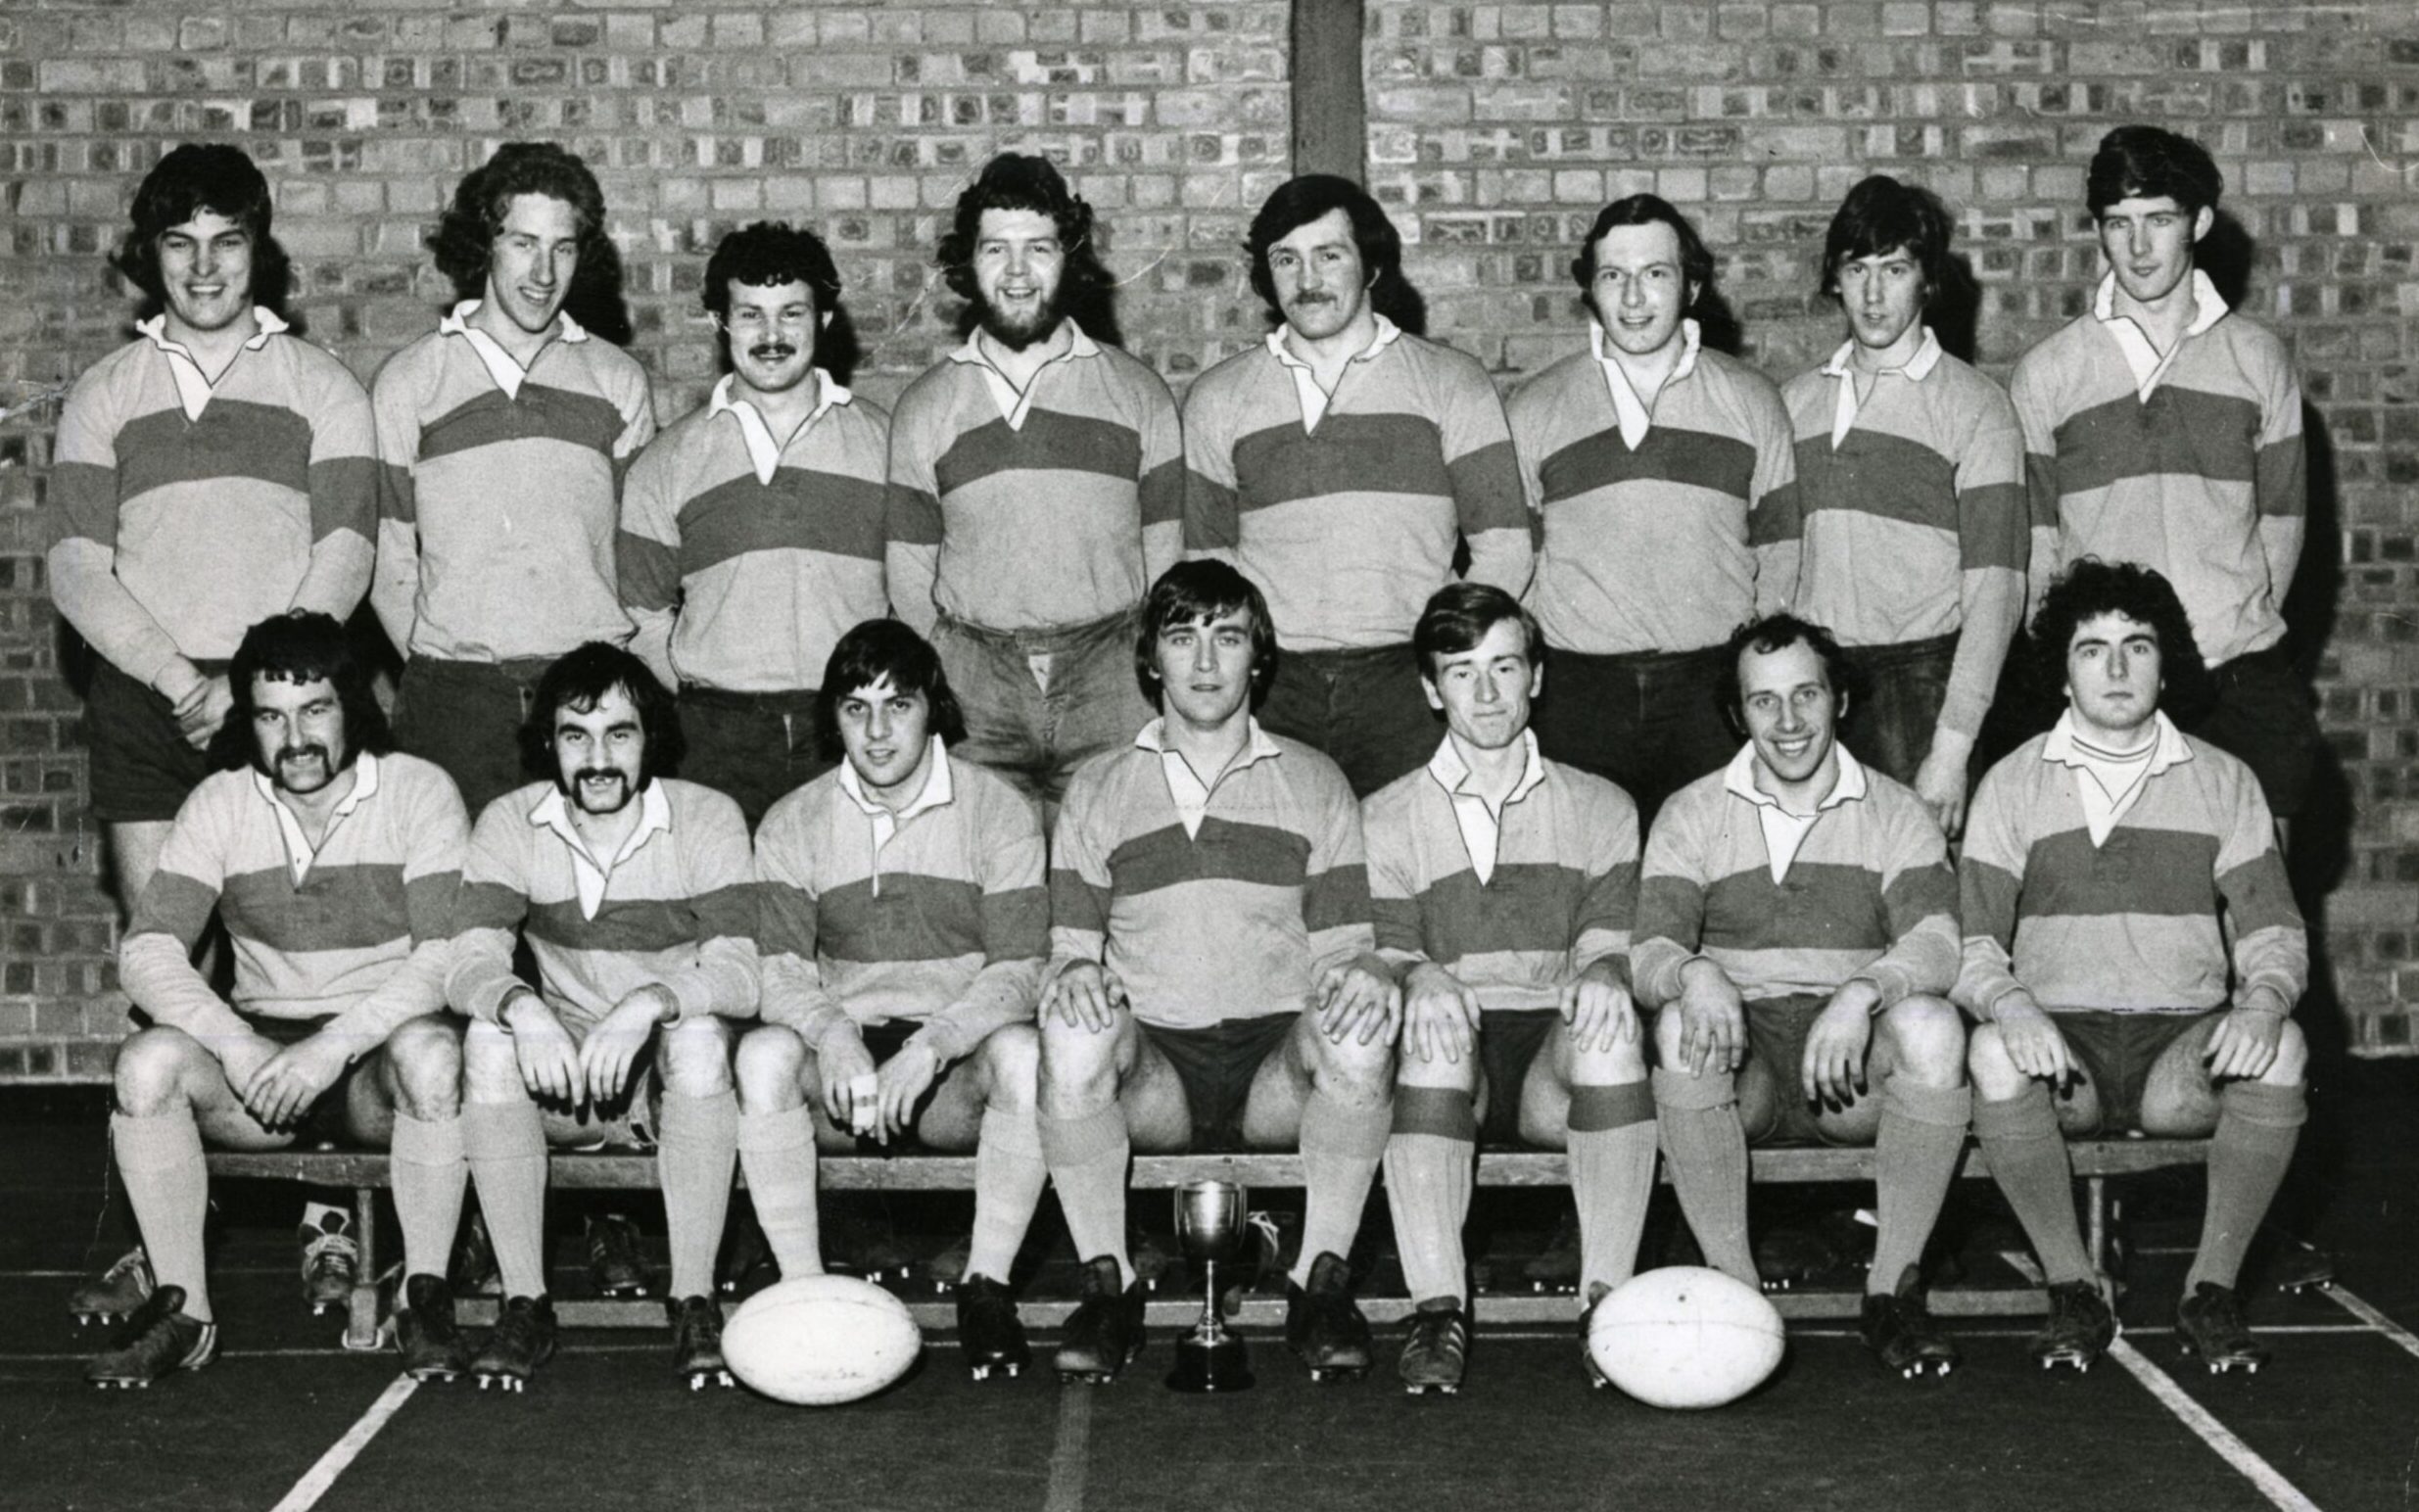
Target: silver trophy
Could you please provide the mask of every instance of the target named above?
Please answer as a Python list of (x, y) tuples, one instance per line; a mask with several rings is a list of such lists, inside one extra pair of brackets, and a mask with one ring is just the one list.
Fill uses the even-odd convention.
[(1235, 1258), (1244, 1245), (1246, 1229), (1246, 1192), (1238, 1184), (1207, 1178), (1183, 1185), (1175, 1193), (1175, 1228), (1180, 1246), (1202, 1279), (1204, 1303), (1201, 1322), (1176, 1342), (1177, 1364), (1165, 1381), (1170, 1390), (1192, 1393), (1230, 1393), (1251, 1388), (1256, 1383), (1249, 1367), (1244, 1339), (1225, 1328), (1221, 1315), (1217, 1265)]

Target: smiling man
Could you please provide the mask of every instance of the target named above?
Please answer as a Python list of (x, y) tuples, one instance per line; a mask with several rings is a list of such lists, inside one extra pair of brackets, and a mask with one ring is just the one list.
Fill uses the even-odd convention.
[(1452, 578), (1456, 546), (1467, 543), (1470, 579), (1519, 592), (1531, 575), (1531, 546), (1502, 408), (1484, 369), (1473, 357), (1403, 332), (1389, 315), (1408, 304), (1399, 234), (1375, 201), (1348, 179), (1310, 174), (1282, 185), (1255, 214), (1247, 244), (1251, 282), (1277, 325), (1260, 345), (1231, 357), (1198, 379), (1186, 398), (1185, 549), (1235, 564), (1267, 594), (1285, 648), (1263, 710), (1268, 729), (1325, 751), (1363, 796), (1422, 764), (1438, 736), (1409, 650), (1412, 628), (1431, 593)]
[(631, 469), (625, 491), (617, 558), (621, 600), (638, 627), (632, 646), (678, 695), (687, 744), (684, 775), (735, 797), (752, 827), (774, 801), (830, 768), (816, 736), (816, 683), (838, 638), (852, 626), (884, 613), (883, 493), (889, 420), (881, 407), (856, 398), (817, 362), (818, 346), (839, 309), (840, 280), (825, 243), (811, 232), (760, 221), (725, 237), (708, 262), (701, 302), (722, 334), (730, 368), (704, 405), (657, 436)]
[(601, 192), (583, 161), (548, 143), (504, 143), (487, 165), (464, 177), (429, 244), (460, 298), (436, 331), (401, 349), (381, 368), (372, 386), (380, 468), (378, 561), (370, 597), (391, 641), (406, 658), (395, 711), (398, 743), (447, 768), (474, 813), (521, 780), (514, 740), (537, 681), (550, 661), (586, 640), (626, 641), (633, 627), (618, 598), (614, 552), (622, 473), (656, 429), (646, 376), (635, 360), (586, 331), (564, 309), (578, 286), (603, 286), (614, 269)]
[(2186, 728), (2250, 764), (2275, 816), (2289, 822), (2304, 802), (2320, 740), (2311, 698), (2287, 649), (2283, 610), (2303, 543), (2306, 506), (2300, 390), (2285, 344), (2273, 332), (2230, 308), (2197, 261), (2197, 249), (2212, 228), (2224, 181), (2206, 148), (2158, 127), (2132, 125), (2110, 131), (2092, 160), (2085, 189), (2108, 267), (2089, 310), (2023, 355), (2010, 384), (2024, 435), (2034, 536), (2029, 568), (2033, 602), (2058, 571), (2085, 557), (2144, 563), (2166, 577), (2186, 608), (2215, 697)]
[(1771, 1139), (1875, 1146), (1879, 1224), (1861, 1320), (1864, 1340), (1886, 1369), (1910, 1378), (1948, 1370), (1960, 1356), (1924, 1308), (1920, 1261), (1962, 1151), (1970, 1110), (1964, 1022), (1945, 995), (1957, 977), (1956, 883), (1941, 831), (1912, 791), (1862, 763), (1836, 740), (1846, 698), (1840, 649), (1826, 630), (1784, 614), (1746, 625), (1730, 639), (1726, 699), (1749, 738), (1730, 764), (1676, 793), (1655, 825), (1644, 855), (1632, 963), (1639, 1002), (1655, 1010), (1653, 1094), (1674, 1184), (1709, 1262), (1751, 1286), (1758, 1282), (1746, 1236), (1746, 1143)]

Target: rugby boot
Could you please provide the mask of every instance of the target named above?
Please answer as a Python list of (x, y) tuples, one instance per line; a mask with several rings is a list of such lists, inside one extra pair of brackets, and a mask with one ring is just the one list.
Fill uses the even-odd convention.
[(604, 1298), (644, 1298), (649, 1285), (639, 1256), (639, 1232), (634, 1219), (619, 1212), (589, 1216), (585, 1231), (586, 1255), (591, 1282), (597, 1295)]
[(1801, 1223), (1776, 1229), (1754, 1243), (1754, 1260), (1763, 1291), (1785, 1291), (1841, 1263), (1841, 1255), (1811, 1223)]
[(2100, 1281), (2093, 1279), (2055, 1284), (2048, 1288), (2049, 1314), (2043, 1330), (2031, 1341), (2031, 1353), (2045, 1371), (2059, 1364), (2072, 1365), (2078, 1372), (2087, 1372), (2120, 1332)]
[(1350, 1293), (1351, 1276), (1348, 1263), (1330, 1251), (1314, 1257), (1306, 1287), (1288, 1284), (1285, 1335), (1288, 1347), (1308, 1366), (1312, 1382), (1358, 1379), (1369, 1370), (1372, 1358), (1371, 1327)]
[(105, 1271), (78, 1284), (69, 1298), (68, 1309), (83, 1327), (97, 1320), (108, 1325), (133, 1314), (154, 1290), (156, 1282), (144, 1250), (139, 1245), (119, 1257)]
[(935, 1292), (946, 1293), (962, 1283), (971, 1260), (972, 1243), (971, 1236), (963, 1236), (924, 1262), (924, 1271)]
[(1574, 1210), (1563, 1214), (1542, 1251), (1524, 1263), (1521, 1274), (1533, 1292), (1543, 1294), (1577, 1294), (1583, 1273), (1579, 1221)]
[(674, 1335), (674, 1366), (676, 1374), (686, 1379), (691, 1392), (702, 1390), (708, 1383), (731, 1389), (735, 1384), (722, 1351), (723, 1318), (719, 1302), (709, 1296), (666, 1299), (665, 1310)]
[(534, 1372), (550, 1358), (556, 1344), (556, 1319), (549, 1296), (509, 1298), (499, 1309), (497, 1321), (469, 1367), (484, 1392), (492, 1383), (507, 1393), (522, 1393)]
[(300, 1268), (305, 1299), (314, 1315), (348, 1308), (356, 1280), (359, 1254), (358, 1245), (350, 1233), (351, 1217), (343, 1208), (313, 1204), (307, 1210), (307, 1218), (298, 1228), (303, 1247)]
[(87, 1363), (86, 1380), (99, 1388), (147, 1389), (154, 1381), (178, 1369), (199, 1369), (213, 1358), (217, 1342), (217, 1324), (191, 1318), (181, 1311), (187, 1296), (181, 1287), (170, 1285), (156, 1288), (127, 1320), (107, 1349)]
[(756, 1271), (774, 1265), (774, 1256), (761, 1225), (750, 1212), (741, 1211), (734, 1216), (727, 1229), (728, 1235), (717, 1279), (717, 1290), (726, 1295), (736, 1295), (746, 1290)]
[(1121, 1286), (1121, 1270), (1114, 1255), (1101, 1255), (1087, 1261), (1079, 1279), (1079, 1305), (1067, 1321), (1064, 1338), (1052, 1361), (1062, 1381), (1108, 1385), (1140, 1352), (1144, 1345), (1145, 1286), (1139, 1279), (1131, 1286)]
[(394, 1312), (395, 1340), (406, 1373), (420, 1380), (454, 1380), (465, 1371), (468, 1350), (456, 1325), (452, 1292), (446, 1278), (428, 1274), (412, 1274), (403, 1279), (401, 1306)]
[(2336, 1273), (2335, 1259), (2331, 1252), (2293, 1239), (2295, 1248), (2278, 1256), (2269, 1271), (2278, 1289), (2290, 1295), (2300, 1295), (2311, 1290), (2324, 1290), (2333, 1287)]
[(1600, 1282), (1590, 1287), (1587, 1304), (1580, 1317), (1579, 1332), (1583, 1362), (1591, 1387), (1597, 1390), (1608, 1390), (1612, 1384), (1596, 1360), (1592, 1337), (1592, 1323), (1595, 1310), (1611, 1293), (1612, 1289)]
[(2244, 1316), (2242, 1299), (2233, 1289), (2211, 1282), (2200, 1282), (2192, 1295), (2179, 1300), (2177, 1315), (2177, 1338), (2182, 1353), (2203, 1359), (2211, 1374), (2227, 1373), (2239, 1365), (2253, 1375), (2269, 1356), (2267, 1349), (2256, 1342)]
[(892, 1275), (905, 1280), (918, 1258), (898, 1235), (887, 1211), (867, 1209), (861, 1199), (826, 1205), (820, 1236), (829, 1268), (835, 1272), (854, 1274), (877, 1285)]
[(1434, 1392), (1456, 1394), (1464, 1375), (1469, 1337), (1464, 1312), (1454, 1299), (1434, 1299), (1420, 1302), (1411, 1320), (1411, 1330), (1399, 1361), (1399, 1372), (1408, 1394), (1418, 1395)]
[(961, 1347), (972, 1380), (988, 1381), (996, 1368), (1013, 1380), (1031, 1363), (1031, 1352), (1008, 1284), (983, 1275), (966, 1277), (956, 1289), (955, 1301)]
[(492, 1241), (482, 1212), (473, 1209), (461, 1226), (449, 1260), (448, 1278), (451, 1291), (458, 1296), (486, 1296), (500, 1292), (500, 1278)]
[(1962, 1358), (1956, 1346), (1929, 1317), (1917, 1265), (1905, 1268), (1894, 1294), (1869, 1294), (1864, 1297), (1860, 1328), (1864, 1342), (1883, 1367), (1908, 1380), (1918, 1379), (1928, 1372), (1945, 1377)]

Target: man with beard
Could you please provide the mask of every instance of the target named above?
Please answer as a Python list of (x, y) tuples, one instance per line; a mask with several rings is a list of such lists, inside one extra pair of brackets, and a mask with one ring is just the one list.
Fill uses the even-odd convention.
[(881, 528), (888, 416), (877, 405), (855, 398), (816, 361), (819, 342), (837, 312), (841, 281), (823, 241), (811, 232), (760, 221), (724, 237), (707, 265), (701, 301), (725, 337), (731, 367), (705, 404), (657, 437), (630, 469), (617, 556), (621, 600), (638, 626), (633, 647), (666, 685), (678, 686), (688, 779), (734, 796), (752, 827), (776, 800), (829, 767), (815, 737), (816, 681), (843, 632), (885, 611)]
[[(528, 768), (549, 774), (498, 799), (479, 816), (465, 866), (449, 999), (473, 1020), (464, 1044), (464, 1139), (507, 1299), (471, 1370), (516, 1391), (553, 1351), (555, 1327), (542, 1253), (547, 1144), (640, 1146), (652, 1131), (669, 1227), (675, 1369), (693, 1386), (724, 1375), (712, 1269), (730, 1199), (737, 1147), (729, 1021), (755, 1012), (754, 896), (747, 829), (735, 802), (714, 790), (659, 775), (682, 755), (672, 696), (633, 653), (593, 641), (560, 658), (542, 675), (522, 740)], [(514, 937), (525, 937), (542, 978), (534, 990), (512, 972)]]
[(1106, 294), (1089, 209), (1041, 157), (1002, 154), (961, 197), (936, 256), (951, 291), (972, 302), (975, 328), (964, 345), (923, 375), (900, 398), (892, 421), (885, 526), (888, 591), (897, 615), (935, 644), (965, 712), (968, 734), (957, 754), (998, 769), (1053, 812), (1075, 766), (1094, 753), (1125, 743), (1150, 716), (1130, 677), (1134, 615), (1146, 589), (1179, 554), (1182, 449), (1175, 402), (1149, 366), (1097, 341), (1070, 315)]
[(636, 361), (588, 332), (564, 310), (576, 289), (593, 289), (612, 272), (601, 191), (582, 160), (546, 143), (505, 143), (486, 165), (464, 177), (430, 245), (461, 298), (434, 332), (404, 347), (382, 366), (371, 388), (381, 467), (379, 543), (370, 599), (393, 644), (407, 657), (395, 711), (398, 743), (447, 768), (474, 813), (520, 780), (513, 742), (537, 679), (551, 659), (588, 639), (626, 640), (632, 626), (618, 599), (614, 553), (621, 473), (655, 431), (647, 379)]
[(1472, 357), (1401, 331), (1390, 314), (1409, 305), (1397, 229), (1360, 187), (1333, 175), (1304, 175), (1280, 186), (1256, 213), (1247, 242), (1251, 283), (1278, 323), (1262, 344), (1219, 363), (1186, 397), (1186, 550), (1234, 563), (1267, 594), (1284, 649), (1263, 712), (1269, 730), (1313, 745), (1335, 760), (1361, 797), (1421, 765), (1438, 736), (1408, 644), (1423, 604), (1452, 574), (1457, 547), (1467, 543), (1470, 579), (1519, 593), (1531, 576), (1531, 539), (1503, 410), (1485, 369)]
[[(306, 1135), (388, 1146), (405, 1253), (396, 1334), (411, 1374), (450, 1377), (463, 1368), (445, 1271), (465, 1190), (458, 1036), (441, 1020), (451, 920), (468, 829), (454, 787), (434, 765), (389, 751), (384, 720), (342, 628), (326, 614), (299, 611), (262, 621), (246, 634), (230, 664), (231, 713), (213, 749), (225, 769), (204, 780), (181, 808), (120, 949), (120, 976), (131, 1000), (152, 1021), (120, 1047), (115, 1069), (114, 1154), (159, 1282), (87, 1379), (131, 1388), (211, 1360), (218, 1337), (205, 1273), (204, 1229), (210, 1202), (202, 1142), (242, 1150), (283, 1149)], [(231, 1001), (218, 998), (190, 957), (214, 913), (230, 937), (236, 970)]]

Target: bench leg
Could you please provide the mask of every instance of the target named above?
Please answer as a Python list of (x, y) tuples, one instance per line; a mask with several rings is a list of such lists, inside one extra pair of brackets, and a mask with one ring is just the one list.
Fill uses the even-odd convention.
[(2086, 1178), (2087, 1250), (2094, 1269), (2104, 1275), (2108, 1273), (2109, 1227), (2108, 1214), (2107, 1178), (2095, 1175)]
[(377, 1207), (375, 1188), (356, 1188), (354, 1232), (359, 1249), (356, 1281), (349, 1299), (348, 1322), (342, 1343), (346, 1349), (358, 1352), (376, 1351), (384, 1346), (384, 1327), (379, 1314), (379, 1262), (377, 1251)]

